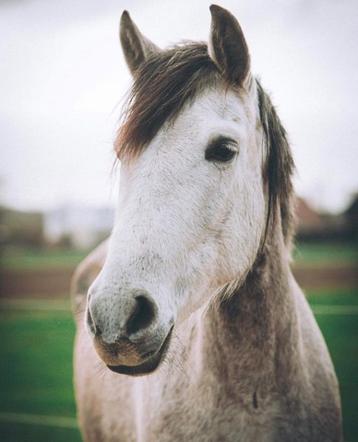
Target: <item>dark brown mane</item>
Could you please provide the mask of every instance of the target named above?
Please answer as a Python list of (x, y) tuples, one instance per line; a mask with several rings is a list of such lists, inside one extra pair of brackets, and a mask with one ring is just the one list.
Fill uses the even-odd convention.
[(263, 89), (258, 80), (256, 80), (257, 85), (260, 117), (261, 122), (265, 136), (268, 155), (266, 165), (265, 176), (268, 183), (268, 222), (275, 222), (276, 206), (278, 203), (280, 211), (283, 234), (286, 244), (290, 242), (294, 227), (293, 192), (292, 177), (294, 170), (294, 163), (286, 132), (268, 95)]
[[(178, 115), (185, 105), (190, 104), (200, 92), (219, 83), (224, 84), (216, 67), (208, 54), (207, 45), (202, 43), (189, 43), (181, 46), (176, 46), (168, 50), (153, 54), (137, 71), (127, 104), (115, 143), (115, 151), (120, 159), (137, 157), (155, 136), (165, 122), (173, 121)], [(268, 222), (275, 222), (276, 207), (279, 203), (283, 233), (287, 244), (291, 236), (293, 223), (292, 196), (293, 192), (291, 179), (294, 165), (285, 131), (273, 106), (269, 97), (257, 81), (258, 96), (260, 117), (266, 141), (268, 156), (264, 173), (268, 183)]]

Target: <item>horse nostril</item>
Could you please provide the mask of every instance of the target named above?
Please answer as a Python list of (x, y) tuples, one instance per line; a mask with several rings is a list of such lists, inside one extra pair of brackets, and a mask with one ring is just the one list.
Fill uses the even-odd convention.
[(127, 335), (129, 336), (137, 332), (150, 326), (154, 320), (156, 315), (156, 308), (154, 303), (147, 294), (136, 295), (135, 300), (136, 304), (133, 311), (130, 316), (127, 323), (126, 328)]
[(158, 308), (155, 302), (150, 295), (145, 290), (139, 289), (131, 289), (129, 290), (121, 290), (115, 294), (111, 293), (98, 293), (94, 295), (88, 304), (86, 315), (86, 319), (88, 330), (93, 337), (107, 345), (114, 344), (124, 340), (140, 339), (140, 331), (147, 333), (150, 326), (153, 326), (158, 316)]

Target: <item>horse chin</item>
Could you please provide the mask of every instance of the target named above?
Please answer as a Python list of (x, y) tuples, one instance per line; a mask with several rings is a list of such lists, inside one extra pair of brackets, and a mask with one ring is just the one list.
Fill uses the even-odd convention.
[(172, 334), (173, 326), (169, 332), (159, 349), (153, 354), (148, 357), (140, 364), (134, 366), (124, 365), (106, 365), (112, 371), (119, 374), (123, 374), (133, 376), (143, 376), (151, 373), (155, 371), (159, 366), (164, 359), (168, 351)]

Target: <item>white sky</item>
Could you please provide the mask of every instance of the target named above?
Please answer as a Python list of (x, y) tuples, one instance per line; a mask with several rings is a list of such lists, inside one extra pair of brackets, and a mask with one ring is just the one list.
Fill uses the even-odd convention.
[[(47, 209), (66, 202), (99, 205), (113, 204), (116, 196), (116, 181), (110, 172), (113, 162), (112, 144), (120, 109), (118, 103), (131, 83), (118, 42), (118, 23), (122, 9), (128, 9), (142, 32), (161, 47), (184, 39), (207, 40), (210, 22), (209, 2), (204, 0), (161, 1), (63, 0), (57, 2), (41, 0), (2, 0), (0, 4), (0, 133), (1, 137), (0, 190), (2, 202), (23, 209)], [(327, 0), (227, 0), (219, 3), (234, 13), (242, 25), (250, 47), (254, 72), (260, 76), (263, 84), (270, 92), (290, 137), (298, 171), (295, 188), (317, 207), (332, 210), (341, 210), (358, 187), (358, 176), (355, 165), (358, 134), (357, 110), (358, 86), (358, 3), (354, 0), (331, 1)]]

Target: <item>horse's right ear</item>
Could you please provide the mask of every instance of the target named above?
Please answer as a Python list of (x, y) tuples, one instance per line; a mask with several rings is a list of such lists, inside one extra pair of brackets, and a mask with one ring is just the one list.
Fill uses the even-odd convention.
[(131, 18), (128, 12), (125, 10), (122, 14), (120, 22), (120, 40), (123, 52), (128, 66), (133, 76), (141, 65), (150, 55), (159, 51), (159, 48), (146, 38), (141, 33)]
[(209, 54), (211, 58), (217, 66), (219, 70), (228, 82), (237, 86), (244, 86), (245, 80), (248, 78), (250, 70), (250, 58), (248, 48), (241, 28), (235, 17), (228, 10), (216, 5), (210, 5), (210, 11), (212, 16), (211, 29), (209, 43)]

